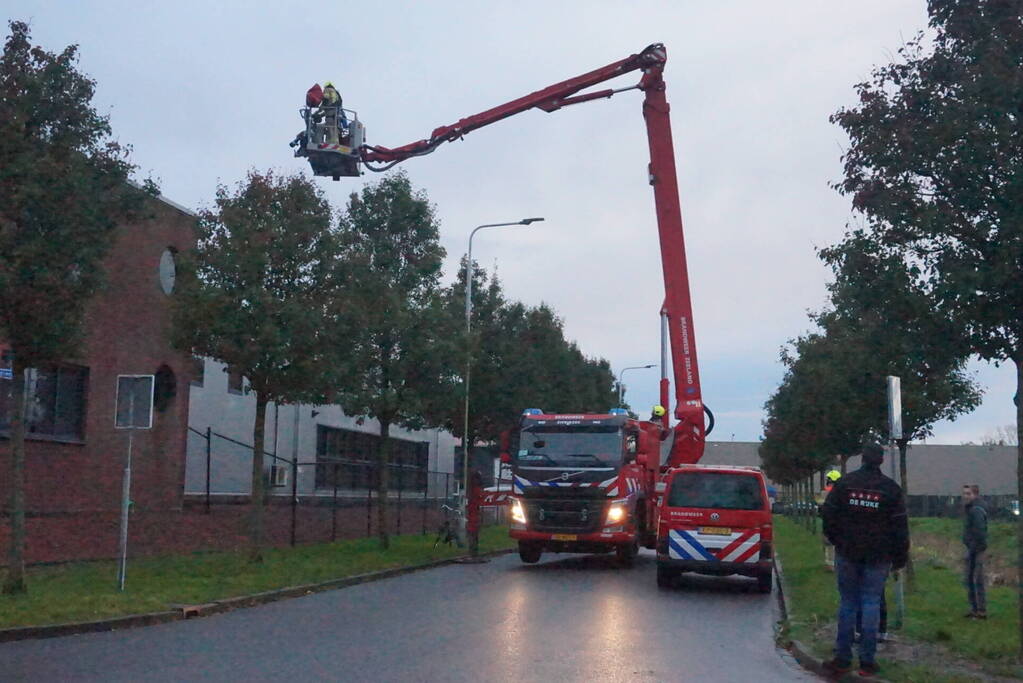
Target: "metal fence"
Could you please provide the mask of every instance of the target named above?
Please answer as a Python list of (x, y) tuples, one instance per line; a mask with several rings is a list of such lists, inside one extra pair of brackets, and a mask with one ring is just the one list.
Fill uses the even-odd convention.
[[(342, 458), (288, 458), (264, 451), (267, 471), (263, 504), (267, 506), (269, 526), (287, 524), (286, 536), (289, 544), (329, 541), (378, 534), (380, 466), (375, 462)], [(227, 506), (251, 505), (252, 446), (209, 429), (202, 431), (189, 427), (189, 472), (186, 484), (186, 504), (212, 515)], [(388, 532), (393, 534), (436, 533), (445, 520), (444, 506), (456, 507), (461, 486), (453, 473), (434, 471), (406, 463), (388, 464)], [(483, 523), (501, 523), (504, 518), (503, 505), (484, 508)]]

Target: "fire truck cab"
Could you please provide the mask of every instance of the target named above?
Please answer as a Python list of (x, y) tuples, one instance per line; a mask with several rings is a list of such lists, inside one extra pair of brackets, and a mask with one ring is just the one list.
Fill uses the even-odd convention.
[(649, 437), (649, 431), (661, 432), (660, 425), (631, 419), (625, 410), (613, 409), (605, 414), (545, 414), (541, 409), (528, 409), (522, 414), (518, 443), (509, 455), (513, 480), (513, 496), (511, 500), (511, 536), (518, 540), (520, 558), (527, 563), (537, 563), (544, 551), (589, 553), (616, 552), (619, 560), (628, 565), (635, 557), (647, 531), (646, 490), (648, 456), (656, 466), (660, 440)]

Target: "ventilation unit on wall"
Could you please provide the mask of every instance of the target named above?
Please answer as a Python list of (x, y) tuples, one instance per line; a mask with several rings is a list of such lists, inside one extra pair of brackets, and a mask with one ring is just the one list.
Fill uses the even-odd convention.
[(270, 479), (272, 487), (282, 487), (287, 486), (288, 480), (289, 468), (286, 466), (276, 465), (271, 465), (270, 472)]

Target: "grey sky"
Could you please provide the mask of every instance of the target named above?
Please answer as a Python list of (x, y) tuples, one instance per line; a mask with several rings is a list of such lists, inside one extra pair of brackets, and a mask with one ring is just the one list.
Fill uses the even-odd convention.
[[(850, 217), (849, 202), (827, 186), (839, 177), (844, 136), (826, 117), (854, 100), (853, 86), (927, 23), (924, 0), (740, 2), (330, 2), (287, 5), (275, 2), (20, 2), (4, 14), (31, 22), (34, 40), (52, 49), (79, 42), (82, 69), (98, 80), (97, 105), (110, 114), (117, 138), (134, 145), (134, 161), (158, 178), (167, 197), (192, 208), (209, 203), (218, 182), (233, 184), (250, 168), (305, 169), (286, 146), (302, 125), (296, 111), (311, 83), (333, 80), (367, 126), (370, 143), (395, 146), (426, 137), (433, 128), (627, 56), (653, 42), (665, 42), (669, 55), (666, 73), (686, 234), (704, 400), (718, 413), (717, 439), (753, 440), (759, 437), (762, 405), (781, 377), (777, 348), (808, 327), (805, 311), (824, 304), (826, 275), (813, 250), (838, 239)], [(638, 91), (552, 113), (530, 112), (478, 131), (425, 157), (402, 164), (416, 186), (426, 190), (439, 209), (450, 280), (473, 225), (539, 215), (547, 221), (529, 228), (497, 229), (478, 234), (473, 253), (487, 269), (496, 266), (509, 296), (534, 304), (546, 300), (565, 318), (566, 331), (587, 354), (607, 357), (616, 369), (658, 361), (658, 310), (663, 295), (652, 193), (645, 179), (648, 155)], [(938, 425), (935, 441), (957, 443), (1012, 422), (1012, 370), (976, 365), (989, 392), (981, 409), (956, 423)], [(656, 370), (628, 374), (628, 400), (643, 411), (656, 400)], [(362, 183), (320, 181), (336, 206)]]

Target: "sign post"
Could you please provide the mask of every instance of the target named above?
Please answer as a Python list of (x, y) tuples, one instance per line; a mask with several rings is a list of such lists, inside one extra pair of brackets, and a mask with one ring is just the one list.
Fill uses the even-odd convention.
[[(888, 415), (889, 429), (889, 448), (892, 478), (897, 481), (895, 460), (898, 452), (896, 442), (903, 437), (901, 399), (901, 381), (899, 376), (887, 376)], [(897, 608), (896, 613), (895, 627), (901, 629), (904, 623), (905, 615), (904, 572), (900, 570), (895, 573), (895, 587)]]
[(140, 429), (151, 429), (155, 379), (154, 375), (118, 375), (117, 380), (115, 415), (115, 429), (123, 429), (128, 431), (128, 446), (122, 483), (122, 491), (118, 580), (118, 589), (123, 592), (125, 586), (128, 532), (128, 522), (130, 505), (133, 438), (134, 431)]

